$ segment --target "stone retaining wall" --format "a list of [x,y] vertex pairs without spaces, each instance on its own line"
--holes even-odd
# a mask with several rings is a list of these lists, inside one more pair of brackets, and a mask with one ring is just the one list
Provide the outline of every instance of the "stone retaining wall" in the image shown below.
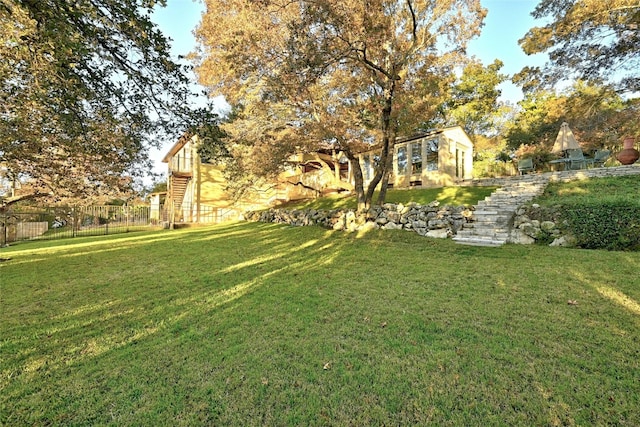
[[529,206],[523,206],[519,208],[515,215],[513,225],[510,234],[509,242],[520,244],[533,244],[540,241],[550,244],[550,246],[575,246],[575,239],[571,236],[567,235],[563,235],[559,225],[559,218],[557,214],[557,210],[547,208],[543,208],[537,204],[533,204]]
[[377,206],[371,208],[365,213],[358,214],[353,210],[321,210],[309,209],[297,210],[271,209],[264,211],[247,212],[244,217],[249,221],[255,221],[281,223],[297,226],[316,225],[336,230],[353,231],[376,229],[401,229],[415,232],[423,236],[446,238],[456,234],[458,230],[462,228],[464,224],[471,221],[473,211],[469,208],[464,206],[439,206],[439,202],[433,202],[428,205],[420,205],[413,203],[405,205],[386,204],[381,207]]
[[[510,231],[510,242],[521,244],[532,244],[538,242],[548,243],[552,246],[575,246],[575,238],[570,235],[563,234],[559,225],[559,216],[557,210],[553,208],[544,208],[537,204],[520,206],[514,217],[513,226]],[[612,167],[606,167],[572,171],[552,172],[550,178],[550,182],[567,182],[580,179],[621,176],[640,175],[640,163],[631,165]]]
[[[317,225],[336,230],[357,231],[371,229],[402,229],[416,232],[423,236],[443,238],[452,237],[467,223],[473,223],[473,207],[457,206],[439,206],[438,202],[433,202],[428,205],[419,205],[412,203],[405,205],[386,204],[381,207],[374,207],[364,214],[358,214],[353,210],[319,210],[311,209],[297,210],[273,209],[245,213],[245,219],[252,221],[283,223],[296,226]],[[546,218],[537,205],[518,208],[510,232],[509,242],[523,244],[531,244],[542,238],[550,241],[552,245],[572,245],[571,237],[561,235],[554,218]],[[636,175],[640,174],[640,164],[623,166],[597,168],[569,171],[547,172],[550,181],[568,181],[598,177]],[[500,186],[524,178],[516,177],[478,179],[462,182],[462,186]]]
[[[592,168],[588,169],[564,171],[546,172],[532,175],[538,175],[549,176],[550,181],[561,181],[563,182],[591,178],[617,176],[635,175],[640,174],[640,162],[630,165]],[[503,186],[508,183],[522,179],[522,176],[512,176],[508,177],[486,178],[473,179],[460,182],[459,185],[464,186]]]

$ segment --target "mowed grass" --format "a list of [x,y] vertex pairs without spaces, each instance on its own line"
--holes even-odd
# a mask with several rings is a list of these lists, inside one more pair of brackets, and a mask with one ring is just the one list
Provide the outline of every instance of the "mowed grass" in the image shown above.
[[[453,186],[449,187],[442,187],[411,189],[389,189],[385,199],[386,203],[403,204],[412,202],[417,204],[424,205],[436,201],[443,205],[468,206],[473,205],[491,194],[497,187],[466,187]],[[301,209],[305,208],[322,209],[357,209],[357,203],[356,197],[352,195],[346,195],[336,194],[312,200],[289,202],[278,207],[289,209]],[[372,200],[377,201],[377,191]]]
[[552,182],[546,188],[543,195],[537,198],[536,202],[542,205],[548,206],[559,205],[568,205],[587,202],[590,203],[605,204],[614,202],[627,204],[630,206],[640,206],[640,199],[637,194],[640,194],[640,177],[635,175],[630,176],[610,177],[570,181],[571,182]]
[[296,228],[272,224],[238,223],[214,227],[24,244],[0,250],[0,425],[142,425],[167,426],[234,425],[242,426],[283,425],[335,426],[348,425],[640,425],[640,256],[630,253],[510,245],[500,248],[466,247],[405,232],[375,231],[362,235],[329,231],[314,227]]

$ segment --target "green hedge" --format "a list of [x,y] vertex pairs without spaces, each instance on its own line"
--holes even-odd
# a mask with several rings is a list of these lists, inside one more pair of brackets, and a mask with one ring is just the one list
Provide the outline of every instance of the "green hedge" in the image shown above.
[[578,246],[589,249],[626,250],[640,250],[640,206],[636,204],[630,204],[628,200],[612,200],[593,202],[585,201],[572,203],[571,206],[564,205],[561,214],[564,225],[569,233],[576,237]]

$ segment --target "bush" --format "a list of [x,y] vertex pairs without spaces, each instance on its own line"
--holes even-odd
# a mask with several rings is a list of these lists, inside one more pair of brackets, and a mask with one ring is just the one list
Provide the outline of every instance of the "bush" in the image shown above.
[[577,202],[571,206],[566,206],[561,215],[567,229],[577,240],[577,245],[583,248],[592,249],[623,250],[640,250],[640,206],[631,204],[624,200],[612,200],[596,203],[587,201]]
[[517,171],[513,163],[510,159],[506,162],[490,158],[486,158],[478,161],[474,161],[473,166],[473,176],[477,178],[488,178],[510,176],[515,175]]

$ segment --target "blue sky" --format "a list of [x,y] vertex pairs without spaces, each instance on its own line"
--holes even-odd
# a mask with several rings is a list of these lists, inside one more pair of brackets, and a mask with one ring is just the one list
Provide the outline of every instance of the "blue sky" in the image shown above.
[[[518,40],[524,36],[528,29],[535,25],[535,20],[530,15],[539,0],[481,0],[484,7],[489,11],[480,37],[471,41],[468,51],[471,55],[477,56],[485,65],[490,63],[497,58],[504,62],[503,72],[510,75],[515,74],[527,65],[541,65],[544,61],[545,56],[541,55],[530,57],[524,54],[518,44]],[[198,25],[205,6],[197,0],[168,0],[167,8],[158,8],[154,15],[154,21],[158,23],[163,32],[173,40],[173,55],[185,55],[191,51],[195,45],[193,30]],[[522,98],[522,94],[518,88],[510,84],[506,84],[502,86],[504,99],[516,102]]]
[[[543,25],[532,18],[531,13],[539,1],[535,0],[481,0],[482,4],[488,11],[480,37],[471,41],[467,53],[477,56],[485,65],[492,63],[495,59],[500,59],[504,64],[502,72],[511,76],[526,66],[539,66],[543,65],[547,57],[545,53],[527,57],[518,44],[518,40],[522,38],[531,27]],[[514,103],[522,99],[522,93],[519,88],[510,83],[506,83],[501,86],[503,99]]]
[[[486,65],[492,62],[496,59],[500,59],[504,64],[502,72],[511,76],[519,71],[525,66],[543,65],[546,55],[527,56],[518,45],[518,40],[524,36],[530,27],[536,26],[536,22],[530,14],[537,4],[539,0],[481,0],[483,6],[488,10],[481,36],[470,43],[468,53],[477,57]],[[192,32],[198,24],[205,6],[197,0],[168,0],[166,8],[159,8],[154,14],[153,19],[165,34],[172,39],[172,52],[175,56],[187,54],[193,50],[196,42]],[[504,83],[500,88],[502,92],[502,99],[515,103],[522,98],[522,91],[511,83]],[[158,160],[156,169],[163,172],[164,168]],[[167,142],[163,150],[167,150],[173,142]]]

